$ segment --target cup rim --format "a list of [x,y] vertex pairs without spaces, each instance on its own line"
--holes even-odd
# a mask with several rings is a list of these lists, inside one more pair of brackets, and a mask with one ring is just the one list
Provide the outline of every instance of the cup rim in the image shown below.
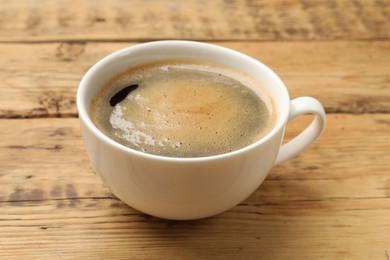
[[221,154],[201,157],[171,157],[146,153],[130,148],[111,139],[98,129],[92,121],[88,112],[89,110],[84,102],[85,99],[88,82],[97,70],[118,57],[125,55],[143,48],[156,47],[167,45],[185,45],[189,47],[206,47],[212,50],[221,50],[230,55],[234,55],[244,59],[248,59],[254,62],[271,76],[274,81],[281,87],[283,93],[279,93],[290,103],[290,98],[286,86],[276,73],[267,66],[258,60],[247,55],[229,48],[209,43],[185,40],[162,40],[143,43],[127,47],[116,51],[104,57],[94,64],[86,73],[81,80],[78,87],[76,100],[79,117],[85,127],[102,141],[126,153],[146,159],[160,160],[160,161],[181,163],[194,162],[203,162],[213,160],[223,159],[245,153],[267,142],[277,133],[283,128],[287,121],[289,112],[289,105],[282,111],[278,111],[276,122],[273,128],[267,134],[257,141],[240,149]]

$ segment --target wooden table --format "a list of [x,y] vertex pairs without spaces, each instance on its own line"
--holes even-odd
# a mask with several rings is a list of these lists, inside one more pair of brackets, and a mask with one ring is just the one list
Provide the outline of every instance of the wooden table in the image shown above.
[[[0,0],[0,259],[280,259],[390,259],[390,2],[386,0],[349,0],[311,1],[307,0],[245,1],[236,0],[194,1],[142,0],[126,1],[18,0],[12,1]],[[238,50],[264,62],[276,71],[286,83],[292,98],[304,95],[316,97],[323,103],[328,114],[328,127],[322,139],[297,157],[272,170],[264,183],[246,200],[224,214],[198,221],[169,221],[147,216],[127,206],[112,195],[92,170],[81,139],[75,101],[76,89],[81,78],[90,66],[109,53],[133,44],[159,39],[188,39],[210,42]],[[291,138],[305,127],[311,118],[303,117],[288,126],[287,138]]]

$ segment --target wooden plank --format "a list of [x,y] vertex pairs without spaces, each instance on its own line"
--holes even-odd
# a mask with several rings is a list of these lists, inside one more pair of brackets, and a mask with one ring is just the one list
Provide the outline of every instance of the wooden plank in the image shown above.
[[0,4],[1,8],[0,17],[0,41],[5,42],[82,40],[138,40],[167,39],[230,40],[311,40],[338,39],[390,39],[390,2],[381,0],[341,0],[319,1],[297,0],[258,1],[254,0],[246,1],[241,0],[233,1],[228,0],[206,1],[199,0],[183,1],[154,0],[145,2],[141,0],[124,1],[116,0],[87,0],[83,1],[69,0],[60,0],[56,1],[46,0],[35,1],[23,0],[14,1],[2,0]]
[[[104,197],[110,195],[93,173],[86,155],[79,130],[79,123],[77,118],[60,118],[26,120],[16,119],[0,119],[0,136],[7,136],[0,140],[1,151],[0,156],[0,171],[1,183],[11,183],[0,190],[0,201],[24,201],[30,199],[38,200],[55,199],[65,199],[83,197]],[[289,185],[295,187],[301,183],[310,183],[323,182],[324,185],[329,184],[326,190],[333,186],[338,187],[337,183],[349,182],[354,184],[348,189],[339,189],[336,197],[360,197],[362,185],[367,185],[365,196],[370,192],[370,197],[385,197],[389,190],[379,189],[378,185],[387,185],[385,181],[390,167],[390,153],[386,152],[390,149],[390,114],[359,115],[337,114],[329,114],[328,118],[329,122],[325,133],[319,142],[298,157],[283,164],[273,169],[268,179],[269,191],[277,197],[283,196],[284,190],[279,194],[272,190],[279,180],[286,181],[285,185],[278,188],[286,189],[286,194],[291,194],[293,190]],[[310,122],[312,116],[306,116],[296,120],[287,127],[286,140],[296,135]],[[317,195],[316,199],[326,197],[330,199],[334,198],[335,194],[328,194],[324,191],[318,194],[312,194],[309,189],[306,194],[301,192],[293,195],[303,197]],[[369,182],[378,177],[382,182]],[[268,192],[267,185],[262,188]],[[48,185],[39,185],[45,181]]]
[[[115,258],[138,259],[142,258],[165,259],[179,258],[184,259],[229,259],[234,258],[257,259],[319,259],[385,259],[390,252],[388,241],[390,232],[390,180],[388,174],[390,166],[390,114],[359,115],[331,114],[328,118],[328,127],[321,140],[299,156],[280,166],[274,168],[259,189],[240,205],[221,215],[200,221],[167,221],[147,216],[132,209],[116,199],[93,173],[84,150],[77,118],[21,119],[0,120],[0,135],[7,138],[0,138],[0,231],[0,258],[17,259],[29,257],[44,258]],[[297,134],[312,118],[305,116],[289,125],[286,135],[288,139]]]
[[[388,41],[359,42],[337,41],[335,42],[220,42],[219,45],[231,48],[245,53],[257,59],[262,61],[276,71],[285,82],[290,92],[292,98],[307,95],[316,97],[321,100],[328,112],[361,113],[390,112],[390,78],[388,72],[390,68],[390,45]],[[135,43],[47,43],[45,44],[0,44],[0,54],[2,58],[0,65],[0,87],[1,91],[0,100],[0,118],[37,117],[64,117],[77,115],[75,99],[78,84],[84,73],[97,61],[112,52]]]
[[[0,195],[1,200],[24,201],[35,197],[39,200],[44,199],[60,199],[76,197],[97,197],[108,196],[107,190],[102,194],[103,186],[99,186],[100,182],[92,172],[80,137],[78,119],[69,118],[63,119],[1,120],[0,135],[8,137],[0,140],[1,154],[1,160],[0,170],[3,183],[12,183],[12,185],[2,188]],[[352,183],[356,183],[353,194],[358,197],[362,185],[368,185],[372,197],[383,197],[388,190],[378,189],[374,186],[379,184],[369,182],[370,178],[376,177],[385,179],[389,168],[390,154],[386,153],[390,146],[389,139],[390,115],[386,114],[360,115],[332,114],[327,116],[329,121],[325,134],[317,144],[298,157],[274,169],[268,180],[277,181],[268,183],[273,190],[272,184],[280,180],[285,180],[298,185],[301,181],[312,182],[320,181],[333,186],[346,179]],[[309,121],[312,117],[306,116],[288,126],[286,140],[296,135]],[[346,197],[351,195],[352,190],[341,190],[337,197]],[[41,182],[49,182],[51,187],[42,186],[47,190],[40,190]],[[374,133],[364,139],[360,138],[370,132]],[[73,187],[75,183],[83,186]],[[321,193],[319,197],[328,196]],[[13,181],[18,179],[20,183]]]
[[122,205],[114,207],[111,200],[90,200],[79,200],[76,207],[57,208],[48,201],[21,203],[17,207],[2,203],[2,215],[7,215],[9,219],[1,221],[0,256],[6,259],[35,258],[42,259],[69,259],[82,258],[105,259],[109,258],[122,259],[322,259],[385,259],[389,251],[388,244],[389,223],[383,218],[390,213],[389,208],[385,208],[369,210],[363,209],[361,205],[372,203],[378,206],[388,206],[388,201],[376,199],[365,203],[350,201],[339,203],[345,206],[352,203],[360,206],[354,209],[335,209],[332,202],[326,213],[319,215],[300,215],[307,208],[311,209],[311,204],[303,202],[288,211],[296,213],[289,215],[282,213],[287,205],[266,205],[250,208],[238,207],[217,217],[196,221],[179,222],[162,220],[141,215]]
[[[92,170],[82,144],[78,119],[38,119],[22,121],[24,120],[1,120],[0,136],[8,136],[2,140],[0,147],[5,150],[0,153],[0,173],[1,183],[7,183],[12,184],[2,188],[0,195],[0,199],[12,201],[58,199],[59,208],[62,204],[61,198],[98,197],[111,195],[97,179]],[[45,189],[43,183],[51,183]]]

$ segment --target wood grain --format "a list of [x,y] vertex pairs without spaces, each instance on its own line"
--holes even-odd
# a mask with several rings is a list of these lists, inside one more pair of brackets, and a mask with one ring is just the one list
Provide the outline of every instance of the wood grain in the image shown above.
[[81,40],[109,41],[167,39],[230,40],[287,40],[372,39],[390,39],[390,1],[378,0],[367,1],[361,0],[351,1],[347,0],[335,1],[283,0],[271,1],[251,0],[183,1],[161,0],[150,0],[146,2],[141,0],[124,1],[116,0],[88,0],[84,1],[66,0],[51,1],[47,0],[34,1],[24,0],[12,1],[4,0],[0,2],[1,9],[0,18],[0,42],[19,42]]
[[[266,42],[261,43],[249,42],[219,42],[218,45],[228,47],[245,53],[269,65],[284,81],[290,92],[292,98],[305,95],[317,97],[323,104],[328,112],[349,113],[381,113],[390,112],[390,46],[388,41],[355,42],[343,41],[334,42]],[[83,75],[97,61],[110,53],[122,48],[133,45],[135,43],[48,43],[44,44],[0,44],[0,54],[2,58],[0,65],[0,87],[1,91],[0,100],[0,118],[51,117],[76,117],[77,113],[75,101],[77,86]]]
[[[0,136],[7,136],[0,140],[0,183],[6,183],[0,191],[0,258],[13,259],[30,257],[45,258],[73,258],[180,259],[227,259],[244,257],[248,259],[385,259],[389,251],[390,216],[390,178],[388,174],[390,167],[390,114],[359,115],[339,114],[329,114],[328,127],[323,137],[307,151],[279,167],[275,167],[260,188],[245,201],[231,210],[216,217],[198,221],[167,221],[147,216],[136,211],[116,199],[93,173],[84,150],[79,131],[78,118],[12,119],[1,119]],[[297,134],[312,118],[307,116],[290,123],[286,134],[288,139]]]

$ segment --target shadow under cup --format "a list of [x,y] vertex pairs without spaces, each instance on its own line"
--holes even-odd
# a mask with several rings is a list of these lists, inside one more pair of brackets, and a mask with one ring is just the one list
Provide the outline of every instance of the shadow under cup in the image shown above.
[[[86,74],[80,83],[77,95],[77,102],[83,138],[89,157],[96,172],[115,195],[132,207],[146,213],[159,217],[171,219],[192,219],[208,217],[230,209],[248,197],[263,181],[273,165],[281,144],[289,112],[290,99],[286,88],[278,76],[262,63],[241,53],[219,46],[203,43],[187,41],[158,41],[130,47],[116,52],[106,57],[94,65]],[[172,158],[143,153],[126,147],[112,140],[106,136],[94,125],[89,116],[91,101],[101,87],[114,76],[135,66],[167,59],[190,59],[201,60],[222,65],[244,73],[258,81],[272,100],[274,104],[272,113],[276,113],[276,119],[273,129],[264,137],[255,143],[242,149],[219,155],[195,158]]]

